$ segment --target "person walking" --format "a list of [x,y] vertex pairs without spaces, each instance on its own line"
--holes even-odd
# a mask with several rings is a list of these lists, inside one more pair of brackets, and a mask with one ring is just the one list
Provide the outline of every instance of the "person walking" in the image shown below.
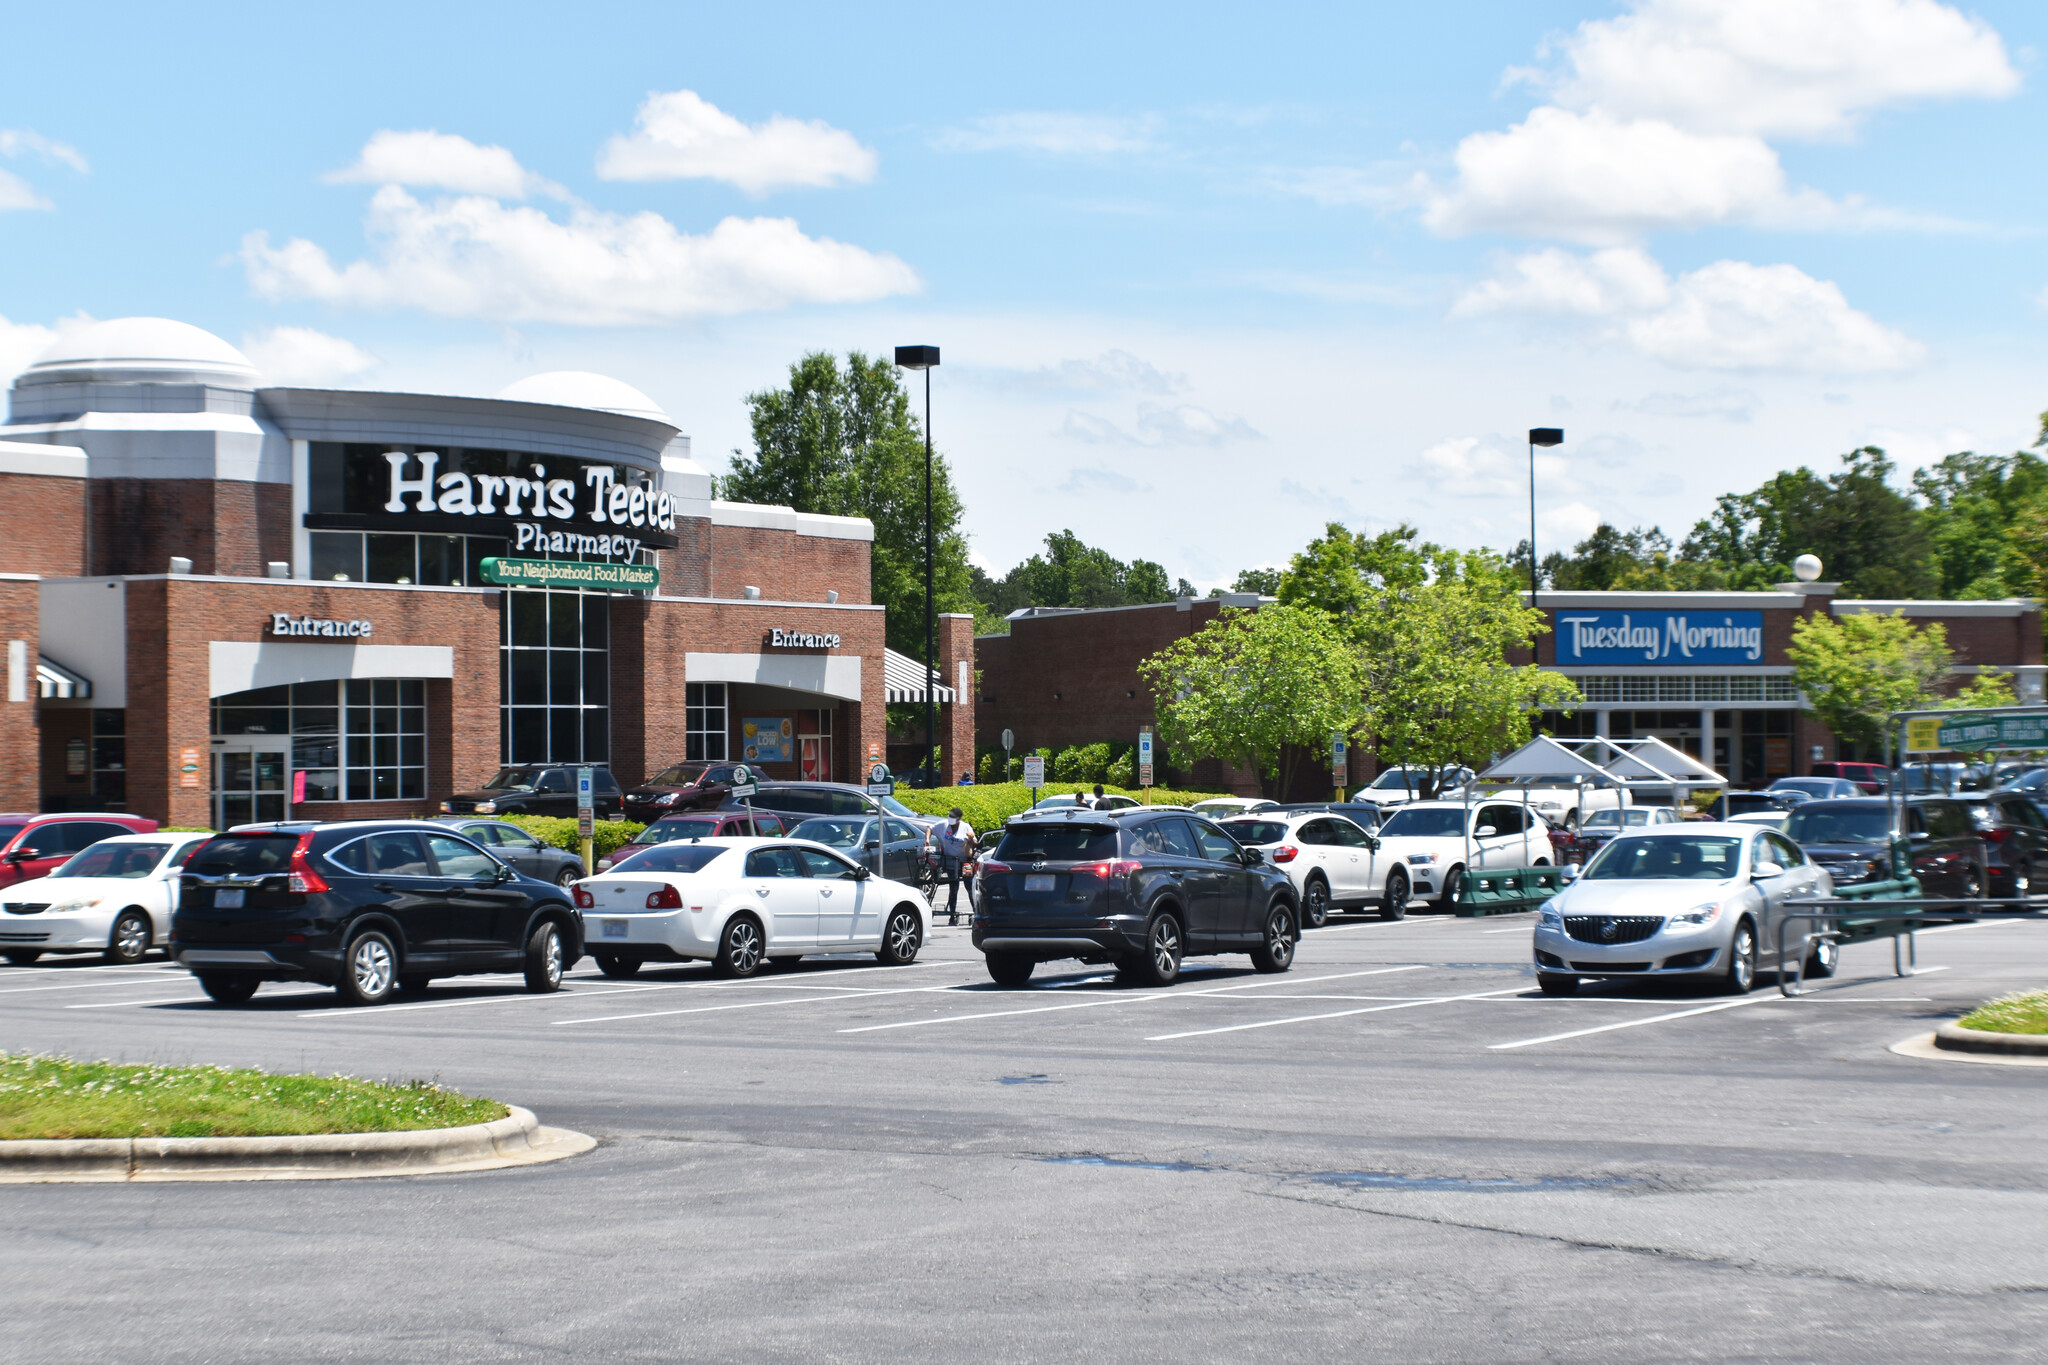
[[1095,809],[1105,809],[1104,801],[1105,793],[1103,784],[1098,783],[1094,785],[1090,806]]
[[[949,811],[947,822],[932,829],[931,836],[948,883],[948,924],[957,927],[957,903],[960,880],[964,865],[974,851],[976,835],[972,826],[964,820],[961,808],[956,806]],[[970,913],[973,907],[973,889],[970,881],[969,889]]]

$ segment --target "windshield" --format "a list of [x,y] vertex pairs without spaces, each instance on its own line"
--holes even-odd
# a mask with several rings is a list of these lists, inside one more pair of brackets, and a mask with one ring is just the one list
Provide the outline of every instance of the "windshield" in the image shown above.
[[103,842],[77,854],[49,875],[57,878],[80,877],[104,877],[137,879],[147,876],[169,849],[169,844],[132,844]]
[[1243,799],[1233,798],[1224,798],[1195,803],[1190,809],[1199,813],[1213,815],[1241,811],[1245,809],[1249,803]]
[[694,874],[729,850],[724,845],[666,844],[645,849],[618,862],[609,871],[614,874],[628,872]]
[[650,786],[687,786],[692,784],[705,772],[708,765],[697,763],[674,765],[648,778],[645,785]]
[[917,813],[896,799],[892,796],[881,796],[878,800],[883,809],[889,813],[914,820],[923,819]]
[[1742,839],[1723,836],[1670,836],[1621,839],[1609,844],[1586,869],[1583,880],[1692,880],[1715,881],[1732,879],[1739,865]]
[[1456,808],[1409,808],[1398,809],[1380,829],[1378,833],[1387,838],[1460,838],[1464,830],[1464,811]]
[[1001,862],[1029,863],[1039,861],[1082,862],[1114,859],[1118,854],[1116,829],[1109,826],[1060,821],[1019,825],[1008,828],[995,856]]
[[1788,778],[1774,782],[1769,790],[1778,791],[1798,791],[1816,795],[1830,795],[1836,790],[1836,784],[1842,779],[1828,778]]
[[664,819],[649,826],[633,839],[634,844],[646,846],[681,840],[716,836],[720,823],[717,817],[706,818]]
[[874,824],[873,820],[839,817],[823,817],[804,821],[791,830],[791,837],[810,840],[835,848],[848,849],[857,848],[865,843]]
[[11,840],[26,826],[22,822],[8,822],[0,824],[0,846]]
[[1645,826],[1650,822],[1648,809],[1630,809],[1624,810],[1608,809],[1595,812],[1584,820],[1584,827],[1590,829],[1616,829],[1626,826]]
[[1404,770],[1396,768],[1380,774],[1371,785],[1372,790],[1410,790],[1415,784],[1414,780],[1407,777]]
[[1249,846],[1279,843],[1288,838],[1288,825],[1280,821],[1239,819],[1224,822],[1221,827],[1241,844]]
[[1820,844],[1882,844],[1888,842],[1890,825],[1889,812],[1882,806],[1847,808],[1802,806],[1791,813],[1784,827],[1784,832],[1802,846]]
[[484,784],[482,790],[531,791],[539,770],[515,768],[504,768]]

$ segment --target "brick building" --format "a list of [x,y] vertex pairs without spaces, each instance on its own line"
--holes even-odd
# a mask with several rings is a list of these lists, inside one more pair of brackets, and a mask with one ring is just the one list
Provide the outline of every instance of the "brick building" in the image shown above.
[[[8,696],[0,706],[0,810],[124,809],[176,824],[431,813],[449,792],[480,785],[504,762],[606,764],[627,785],[680,759],[752,759],[769,777],[858,780],[885,743],[885,702],[922,699],[923,668],[884,650],[884,608],[871,603],[869,522],[715,501],[685,435],[645,396],[618,381],[582,373],[539,374],[488,398],[264,387],[239,351],[201,330],[163,319],[119,319],[75,332],[15,380],[0,443],[0,632],[8,647]],[[947,765],[971,761],[972,697],[940,686]],[[968,676],[972,630],[943,632],[940,678]]]

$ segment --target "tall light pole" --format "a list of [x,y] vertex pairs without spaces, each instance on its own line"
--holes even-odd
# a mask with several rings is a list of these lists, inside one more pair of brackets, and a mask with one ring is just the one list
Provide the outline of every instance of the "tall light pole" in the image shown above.
[[936,345],[897,346],[894,360],[900,368],[924,371],[926,419],[924,425],[926,456],[924,499],[924,584],[927,646],[925,687],[927,728],[925,768],[928,774],[932,771],[933,751],[937,748],[936,661],[936,617],[934,595],[931,408],[930,370],[940,364],[940,350]]
[[1538,446],[1551,447],[1559,445],[1565,437],[1561,428],[1533,428],[1528,431],[1529,452],[1530,510],[1531,528],[1529,540],[1530,556],[1531,609],[1537,606],[1538,578],[1536,540],[1536,516],[1535,451]]

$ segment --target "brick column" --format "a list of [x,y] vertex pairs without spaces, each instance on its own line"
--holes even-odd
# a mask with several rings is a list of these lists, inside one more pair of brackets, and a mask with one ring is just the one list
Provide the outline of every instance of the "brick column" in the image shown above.
[[32,813],[40,809],[40,747],[38,730],[36,664],[38,655],[39,583],[35,576],[9,574],[0,579],[0,673],[0,726],[0,809]]
[[973,770],[975,754],[975,709],[977,686],[975,676],[974,617],[964,613],[945,613],[938,616],[938,644],[942,685],[955,689],[955,702],[940,707],[941,776],[947,785],[956,781],[962,771]]

